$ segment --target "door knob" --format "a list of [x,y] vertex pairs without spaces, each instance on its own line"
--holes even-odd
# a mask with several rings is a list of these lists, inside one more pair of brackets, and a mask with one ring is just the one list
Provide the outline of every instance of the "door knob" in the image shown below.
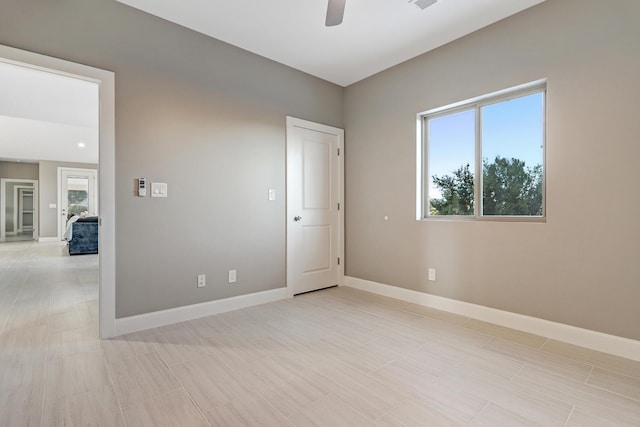
[[302,220],[302,217],[300,216],[295,216],[294,219],[295,222],[298,222]]

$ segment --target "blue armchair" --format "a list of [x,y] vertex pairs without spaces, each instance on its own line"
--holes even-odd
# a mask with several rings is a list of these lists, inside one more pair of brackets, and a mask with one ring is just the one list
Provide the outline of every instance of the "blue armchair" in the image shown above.
[[87,217],[85,218],[80,218],[72,224],[72,237],[69,243],[69,255],[92,254],[98,254],[98,217]]

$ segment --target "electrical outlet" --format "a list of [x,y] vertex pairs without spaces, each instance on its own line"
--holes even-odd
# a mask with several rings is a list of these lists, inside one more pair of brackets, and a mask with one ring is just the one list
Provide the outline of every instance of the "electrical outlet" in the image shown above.
[[206,275],[204,274],[199,274],[197,278],[197,286],[198,288],[205,287],[206,285]]
[[429,268],[428,271],[428,280],[431,281],[436,281],[436,269],[434,268]]
[[236,270],[229,270],[228,273],[228,283],[235,283],[236,281]]

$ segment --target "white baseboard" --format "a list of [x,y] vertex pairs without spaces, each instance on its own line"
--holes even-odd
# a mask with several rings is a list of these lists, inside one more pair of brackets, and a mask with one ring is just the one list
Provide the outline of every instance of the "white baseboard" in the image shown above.
[[424,293],[352,277],[345,276],[344,284],[349,287],[441,310],[542,336],[598,351],[634,360],[640,361],[640,341],[630,339],[528,316]]
[[116,319],[115,324],[115,336],[121,335],[190,320],[262,304],[276,301],[288,298],[287,287],[265,291],[218,300],[169,309],[145,314]]
[[62,243],[62,239],[61,241],[58,237],[39,237],[38,240],[38,242],[50,242],[48,243],[58,242]]

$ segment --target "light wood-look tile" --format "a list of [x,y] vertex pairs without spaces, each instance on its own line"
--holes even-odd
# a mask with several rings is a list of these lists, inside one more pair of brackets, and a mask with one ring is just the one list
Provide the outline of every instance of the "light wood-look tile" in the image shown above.
[[544,425],[530,420],[520,415],[491,403],[468,425],[471,427],[494,427],[498,426],[521,427],[540,427]]
[[447,384],[453,388],[463,388],[468,393],[488,400],[492,403],[515,414],[520,418],[532,421],[541,425],[563,427],[572,409],[572,405],[541,392],[487,372],[459,365],[439,379],[440,383]]
[[318,370],[326,377],[338,385],[338,387],[332,387],[331,392],[337,397],[359,411],[372,421],[374,421],[401,403],[408,398],[411,394],[403,394],[392,389],[377,381],[372,377],[354,368],[353,365],[338,361],[331,365]]
[[199,338],[205,338],[219,333],[223,333],[231,330],[232,328],[227,323],[215,316],[211,316],[203,318],[197,319],[190,321],[184,323],[185,329],[194,335]]
[[513,380],[516,384],[521,384],[529,390],[546,394],[558,400],[574,406],[589,414],[592,414],[607,420],[613,425],[620,426],[640,426],[640,402],[577,381],[532,367],[526,366]]
[[200,425],[257,425],[442,426],[457,425],[640,426],[640,363],[416,305],[348,288],[336,288],[271,303],[101,341],[98,337],[98,256],[69,257],[63,245],[28,243],[0,244],[0,426],[99,425],[113,426]]
[[456,369],[456,366],[461,366],[469,370],[483,371],[507,379],[511,379],[525,366],[524,362],[512,359],[497,353],[492,352],[484,349],[478,349],[471,351],[461,351],[460,357],[457,360],[457,364],[451,369]]
[[299,427],[306,427],[310,426],[321,427],[329,426],[340,427],[367,426],[372,424],[372,421],[368,419],[361,413],[347,404],[342,400],[333,395],[329,395],[322,399],[309,405],[306,407],[290,415],[293,424]]
[[204,414],[212,426],[217,427],[242,426],[273,426],[292,427],[294,426],[289,419],[282,414],[260,396],[253,396],[249,394],[240,399],[217,406]]
[[217,407],[235,401],[242,400],[244,396],[254,395],[254,390],[241,376],[237,375],[217,357],[210,355],[172,367],[173,372],[180,383],[203,413],[210,411]]
[[413,399],[409,399],[397,406],[376,421],[375,425],[379,427],[424,427],[427,422],[430,427],[461,427],[465,424],[456,421],[422,402],[419,402]]
[[476,347],[481,347],[492,340],[492,336],[466,328],[462,326],[437,319],[427,318],[423,318],[410,325],[414,328],[420,329],[429,335],[429,340],[436,340],[448,343],[455,346]]
[[63,357],[86,352],[98,351],[102,349],[102,343],[98,336],[98,331],[95,325],[92,325],[66,331],[56,332],[51,332],[49,336],[49,348],[48,350],[49,358]]
[[[392,337],[377,343],[375,347],[372,344],[366,347],[382,353],[390,350],[389,357],[393,356],[393,360],[400,361],[406,365],[427,373],[438,376],[449,369],[456,365],[457,361],[437,351],[431,351],[432,347],[426,344],[415,343],[413,345],[405,339],[399,340],[393,337]],[[381,348],[386,345],[388,349]]]
[[147,335],[140,333],[134,333],[105,340],[102,340],[102,347],[108,362],[116,362],[131,358],[135,358],[150,353],[155,352],[155,346],[149,339]]
[[106,363],[103,355],[101,351],[92,351],[49,360],[47,364],[46,379],[46,391],[48,400],[51,401],[95,390],[110,384],[110,379]]
[[587,384],[636,400],[640,403],[640,379],[617,374],[600,368],[594,368],[587,381]]
[[128,426],[145,427],[166,427],[187,426],[191,427],[206,426],[210,425],[189,398],[185,391],[181,390],[177,390],[166,394],[152,398],[132,406],[125,408],[123,412]]
[[23,356],[18,355],[10,357],[3,357],[0,363],[0,389],[4,393],[9,393],[15,389],[27,388],[42,381],[44,377],[46,366],[46,356],[39,354],[27,354]]
[[0,386],[0,426],[38,426],[42,425],[42,408],[43,404],[44,388],[42,382],[35,382],[20,386],[8,387],[4,380]]
[[540,349],[543,344],[547,341],[547,338],[529,333],[497,325],[474,319],[470,319],[462,325],[465,327],[487,335],[500,338],[505,339],[518,344],[536,349]]
[[577,381],[585,381],[591,372],[592,366],[577,361],[564,358],[556,355],[535,350],[507,340],[499,339],[495,339],[484,346],[484,349],[510,358],[517,361],[521,361],[529,365],[541,368],[547,371],[558,374]]
[[360,306],[359,309],[365,312],[382,318],[390,322],[395,322],[403,324],[411,324],[419,320],[424,319],[424,317],[414,313],[402,311],[388,305],[374,302]]
[[394,362],[371,374],[374,379],[402,394],[412,395],[417,400],[432,408],[436,409],[444,415],[459,423],[469,423],[489,402],[486,398],[468,392],[463,388],[446,383],[439,382],[437,377],[398,362]]
[[73,310],[53,314],[49,316],[50,321],[49,325],[50,331],[54,333],[56,332],[67,331],[81,328],[86,323],[82,313],[74,308]]
[[204,354],[209,353],[208,346],[185,329],[181,331],[164,333],[155,335],[149,337],[149,341],[153,342],[156,350],[158,354],[165,364],[170,367],[174,365],[198,358]]
[[234,371],[243,381],[254,389],[279,411],[287,416],[320,400],[329,395],[337,385],[316,371],[299,364],[286,363],[274,358],[266,358],[248,367],[244,371],[240,365],[231,365]]
[[313,361],[312,366],[322,366],[327,364],[331,365],[336,360],[346,362],[368,373],[386,365],[397,359],[397,353],[387,346],[378,346],[373,343],[364,345],[359,344],[341,336],[334,336],[325,338],[309,344],[308,347],[312,351],[308,358]]
[[95,390],[56,400],[52,402],[47,402],[44,412],[45,421],[47,426],[93,426],[116,427],[125,425],[122,414],[111,385],[106,385]]
[[138,357],[121,360],[109,363],[109,367],[113,381],[115,392],[119,402],[122,407],[126,407],[146,399],[173,391],[181,387],[170,369],[164,363],[157,353],[148,353]]
[[611,419],[606,419],[592,413],[588,413],[580,409],[575,408],[572,413],[565,427],[593,427],[614,426]]
[[597,351],[550,339],[545,343],[541,349],[544,352],[581,362],[624,375],[640,379],[640,361],[636,361]]

